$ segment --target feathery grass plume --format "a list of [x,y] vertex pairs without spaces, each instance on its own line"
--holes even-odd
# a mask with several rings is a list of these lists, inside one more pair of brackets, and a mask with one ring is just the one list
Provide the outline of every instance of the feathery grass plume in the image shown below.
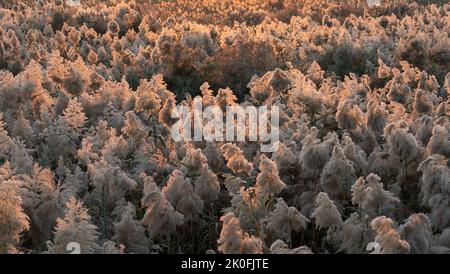
[[192,147],[187,147],[185,155],[182,161],[181,162],[182,164],[181,171],[188,176],[195,176],[199,175],[201,169],[202,169],[203,165],[207,163],[208,160],[202,152],[201,148],[195,149]]
[[[417,140],[421,143],[422,146],[426,147],[432,135],[433,127],[433,118],[430,116],[426,115],[421,117],[416,120],[417,124],[417,128],[415,136]],[[430,153],[433,154],[435,153]]]
[[357,175],[363,174],[367,171],[368,167],[368,164],[365,152],[358,146],[353,142],[350,136],[346,135],[343,138],[342,144],[342,148],[344,151],[345,157],[352,162],[354,168]]
[[[298,194],[294,197],[293,198],[288,200],[290,202],[297,208],[298,208],[301,213],[305,216],[311,216],[311,215],[315,208],[315,200],[318,194],[314,191],[305,191],[300,194]],[[298,190],[293,190],[296,191]]]
[[162,102],[164,102],[162,109],[160,110],[158,118],[160,123],[167,128],[170,129],[174,122],[171,115],[174,110],[176,106],[176,102],[174,98],[168,98],[166,101],[162,100]]
[[426,91],[428,91],[432,93],[437,92],[440,86],[436,78],[437,77],[433,75],[429,75],[425,70],[420,72],[417,85],[418,89],[422,89]]
[[302,144],[302,148],[300,154],[300,164],[308,171],[314,171],[319,172],[329,160],[331,156],[332,148],[326,143],[321,141],[317,137],[318,132],[317,128],[313,127],[308,135],[303,139]]
[[276,164],[266,156],[262,154],[259,166],[260,173],[257,175],[255,187],[256,195],[263,197],[275,195],[285,188],[286,186],[280,179],[278,174],[278,170]]
[[392,75],[392,69],[385,64],[382,59],[379,58],[378,61],[379,66],[377,72],[377,76],[382,79],[391,77]]
[[175,99],[176,95],[168,89],[167,85],[162,74],[158,73],[151,78],[150,82],[155,92],[161,100],[161,102],[164,102],[170,99]]
[[33,97],[33,92],[38,88],[33,80],[26,77],[25,73],[22,73],[14,77],[13,74],[9,73],[2,73],[1,76],[2,80],[0,82],[0,92],[4,95],[0,99],[0,105],[3,111],[16,108],[21,104],[26,104],[30,102]]
[[145,229],[141,221],[135,219],[136,211],[135,207],[132,203],[128,202],[125,206],[120,206],[114,210],[113,214],[121,218],[116,222],[114,224],[115,235],[111,238],[116,242],[125,247],[124,251],[128,253],[134,253],[147,254],[149,251],[150,240],[145,236]]
[[93,254],[99,252],[100,247],[98,244],[99,234],[98,229],[91,221],[91,217],[82,202],[77,201],[75,198],[71,197],[65,206],[65,215],[63,219],[59,218],[57,219],[57,223],[55,229],[55,236],[52,242],[48,242],[48,252],[52,254],[66,254],[71,250],[67,250],[68,244],[74,242],[79,244],[81,254]]
[[341,227],[335,232],[334,232],[332,237],[327,236],[328,239],[335,241],[333,244],[339,247],[337,252],[344,252],[347,254],[359,254],[363,252],[367,244],[364,240],[366,231],[365,230],[365,225],[361,221],[360,215],[357,213],[352,213],[349,218],[348,218],[343,222]]
[[124,116],[125,116],[124,125],[121,130],[122,133],[127,137],[131,147],[134,149],[138,147],[140,145],[144,143],[148,134],[144,124],[143,124],[141,120],[134,112],[130,111],[126,112]]
[[82,59],[78,59],[74,62],[68,62],[68,67],[63,77],[62,81],[62,85],[65,91],[73,96],[77,96],[85,92],[89,89],[91,70],[87,67]]
[[270,75],[268,79],[268,83],[270,87],[274,89],[274,91],[278,94],[288,89],[291,85],[291,80],[288,74],[282,70],[278,68],[276,68]]
[[[175,161],[180,161],[184,158],[185,158],[187,153],[191,150],[195,150],[192,142],[175,142],[172,150],[175,150],[170,152],[174,156],[172,156]],[[182,165],[181,161],[180,164]]]
[[450,224],[449,219],[450,221],[450,209],[448,205],[449,201],[448,195],[444,194],[436,194],[428,201],[431,205],[431,213],[429,214],[432,224],[433,228],[437,229],[442,230],[449,226]]
[[338,145],[333,148],[332,155],[330,159],[324,167],[320,177],[320,184],[322,188],[332,199],[340,201],[345,201],[346,197],[350,197],[350,190],[351,186],[356,179],[356,175],[353,167],[352,162],[347,159],[342,148]]
[[151,201],[159,195],[161,191],[157,184],[155,182],[154,178],[144,173],[141,173],[139,177],[141,178],[144,185],[143,192],[143,196],[141,200],[141,205],[144,206],[148,205]]
[[144,195],[141,201],[141,205],[146,208],[146,210],[142,222],[147,228],[147,230],[151,238],[156,235],[160,235],[167,236],[176,231],[177,226],[182,225],[184,217],[181,213],[177,212],[162,194],[159,188],[152,177],[141,174],[144,182]]
[[43,70],[41,65],[38,62],[38,60],[31,60],[29,64],[26,67],[24,71],[20,75],[25,79],[17,79],[22,82],[25,80],[31,80],[34,87],[34,89],[31,95],[32,97],[32,110],[37,112],[40,107],[49,107],[54,103],[54,99],[46,88],[46,74]]
[[360,209],[360,214],[363,216],[367,215],[371,217],[378,216],[382,214],[387,214],[390,209],[395,208],[395,205],[401,201],[388,191],[384,190],[383,185],[381,182],[381,178],[375,174],[371,173],[366,177],[366,181],[362,176],[355,182],[351,188],[352,194],[352,203],[358,205]]
[[449,179],[450,177],[449,160],[443,156],[438,154],[430,156],[419,165],[418,170],[423,173],[420,182],[420,191],[421,204],[431,208],[430,220],[433,227],[441,230],[447,227],[450,223],[450,210],[447,204],[450,200],[450,196],[449,192],[450,186]]
[[214,105],[215,99],[213,95],[213,90],[210,89],[210,86],[208,82],[204,82],[200,87],[200,91],[201,91],[203,107],[206,108],[206,107]]
[[89,184],[90,182],[91,191],[86,194],[85,201],[89,208],[96,213],[93,218],[104,236],[108,236],[111,237],[114,229],[111,214],[119,201],[125,196],[125,194],[137,187],[137,183],[132,179],[120,168],[112,165],[103,160],[100,161],[88,166],[88,171],[90,178]]
[[392,227],[393,221],[385,216],[381,216],[376,218],[371,221],[371,225],[372,229],[376,232],[375,242],[379,244],[381,249],[381,254],[404,254],[410,252],[410,246],[406,240],[402,240],[398,232]]
[[430,114],[433,110],[434,107],[432,99],[430,97],[431,95],[427,92],[421,89],[418,89],[415,94],[414,105],[414,109],[416,113],[421,115],[426,114]]
[[[436,114],[439,118],[436,120],[439,121],[438,124],[443,124],[448,120],[447,116],[448,117],[450,113],[450,101],[442,101],[438,106],[436,110]],[[446,121],[444,123],[440,122],[442,121]]]
[[114,136],[110,139],[108,141],[100,151],[101,156],[100,160],[93,163],[101,166],[104,165],[103,161],[112,166],[123,167],[123,169],[127,169],[131,165],[132,161],[138,162],[139,159],[138,156],[145,148],[146,147],[136,147],[136,144],[133,144],[133,139],[129,138],[125,139],[126,137],[123,133],[120,137]]
[[155,82],[150,82],[146,80],[141,79],[140,84],[136,91],[136,103],[134,111],[138,113],[144,112],[148,119],[152,115],[156,114],[160,111],[162,102],[155,90],[155,88],[152,84]]
[[400,122],[401,123],[396,123],[386,126],[384,130],[384,134],[388,141],[389,152],[397,157],[402,160],[413,159],[416,157],[419,152],[419,147],[417,143],[416,139],[409,131],[408,127],[404,123]]
[[349,131],[354,142],[360,146],[363,151],[367,154],[370,154],[373,150],[379,146],[378,142],[377,141],[377,137],[373,131],[369,129],[366,125],[364,125],[364,124],[354,130]]
[[386,107],[384,103],[382,103],[378,100],[373,100],[368,103],[367,117],[367,125],[369,129],[370,129],[379,136],[379,135],[383,134],[383,130],[385,126],[389,116],[389,112],[386,109]]
[[392,123],[387,125],[392,125],[396,122],[401,123],[400,121],[404,121],[406,116],[407,118],[409,114],[406,108],[402,104],[394,102],[391,101],[389,105],[388,104],[388,109],[390,113],[390,115],[389,120],[393,122]]
[[200,175],[195,182],[195,192],[203,201],[208,202],[212,202],[218,199],[218,197],[220,190],[220,186],[217,175],[209,169],[207,164],[203,164],[200,170]]
[[76,129],[80,128],[85,124],[87,119],[80,102],[79,102],[77,98],[70,100],[66,108],[64,109],[63,114],[63,118],[64,120],[71,128]]
[[286,243],[279,239],[272,243],[271,247],[270,245],[270,250],[272,254],[313,254],[313,253],[310,248],[306,246],[302,246],[295,248],[291,249]]
[[[402,71],[401,75],[399,70],[398,73],[394,73],[394,76],[400,80],[405,83],[410,83],[415,81],[419,78],[420,71],[417,67],[413,67],[411,64],[406,61],[400,61],[399,63],[403,72]],[[393,69],[393,71],[395,70],[397,69]]]
[[401,84],[393,83],[390,87],[387,95],[388,99],[392,102],[396,102],[403,105],[407,103],[412,92],[411,93],[411,89],[409,86],[405,84]]
[[12,126],[10,128],[10,133],[13,137],[24,140],[28,147],[32,147],[36,144],[36,139],[35,135],[31,126],[30,120],[29,120],[25,118],[23,113],[21,111],[18,115],[17,120],[13,122]]
[[228,213],[220,218],[222,225],[220,236],[218,240],[218,251],[225,254],[259,254],[263,253],[263,244],[262,240],[256,237],[250,235],[242,230],[241,228],[239,219],[235,217],[233,213]]
[[242,240],[244,236],[244,233],[241,228],[239,219],[235,217],[233,213],[228,213],[220,218],[220,220],[223,224],[218,242],[219,246],[218,247],[218,251],[227,254],[241,254],[241,250]]
[[284,198],[278,198],[274,208],[268,215],[265,219],[266,219],[266,224],[265,229],[272,235],[276,238],[283,239],[290,243],[291,243],[292,239],[291,235],[292,231],[296,231],[305,230],[309,221],[305,216],[304,216],[293,206],[289,207],[283,199]]
[[285,91],[289,88],[291,84],[291,80],[289,79],[289,75],[285,72],[278,68],[273,71],[268,72],[259,78],[256,76],[252,77],[247,87],[250,89],[250,93],[253,99],[263,104],[267,103],[270,99],[279,94],[283,91]]
[[432,206],[429,201],[434,195],[439,194],[447,194],[449,189],[450,183],[449,184],[450,173],[448,165],[448,159],[440,154],[435,154],[430,156],[421,163],[418,168],[418,171],[422,172],[421,185],[421,201],[422,205]]
[[446,157],[450,157],[450,131],[449,129],[450,127],[447,123],[446,127],[439,125],[435,125],[432,131],[432,135],[427,146],[427,149],[430,155],[436,154],[440,154],[446,156]]
[[19,193],[22,198],[24,211],[30,218],[30,229],[27,234],[27,236],[34,249],[40,250],[41,248],[45,248],[45,241],[51,237],[56,221],[57,217],[63,215],[63,209],[59,202],[60,194],[54,181],[52,170],[41,168],[36,162],[33,166],[32,173],[29,175],[17,175],[21,177]]
[[449,254],[450,252],[450,228],[446,228],[441,233],[434,236],[433,241],[434,245],[432,247],[432,252],[436,254]]
[[391,178],[396,177],[399,171],[398,161],[393,155],[388,152],[381,151],[381,149],[376,149],[369,155],[368,160],[368,171],[375,174],[379,175],[383,181],[388,182]]
[[317,90],[315,83],[308,79],[301,73],[295,79],[293,83],[293,88],[289,90],[289,100],[291,100],[293,104],[298,105],[303,107],[307,113],[311,115],[313,119],[314,115],[323,112],[325,108],[324,97],[322,93]]
[[238,193],[232,196],[231,201],[231,206],[225,209],[224,212],[232,212],[240,221],[241,227],[247,231],[252,232],[257,232],[262,231],[262,222],[264,218],[268,213],[268,208],[265,204],[268,202],[267,197],[261,197],[256,195],[255,187],[241,187]]
[[37,150],[41,153],[41,157],[43,163],[49,165],[55,164],[60,156],[65,158],[69,158],[73,155],[77,148],[76,141],[78,142],[79,134],[73,131],[61,116],[59,118],[49,124],[41,133],[42,138],[40,144],[39,142]]
[[86,60],[87,58],[88,63],[93,64],[94,64],[94,65],[98,63],[98,56],[95,51],[91,50],[90,50],[88,54]]
[[13,144],[10,148],[9,155],[9,161],[11,165],[17,173],[30,173],[32,169],[33,161],[33,160],[30,154],[31,154],[29,149],[27,149],[26,145],[22,140],[18,139],[13,139]]
[[81,35],[79,31],[72,27],[68,34],[68,39],[74,46],[78,44],[81,38]]
[[107,241],[103,243],[101,254],[123,254],[124,252],[124,248],[123,246],[119,246],[119,247],[112,241]]
[[208,165],[211,169],[215,170],[219,170],[223,169],[224,163],[224,159],[223,155],[220,150],[220,148],[217,143],[213,142],[207,142],[206,146],[202,151],[205,156],[208,160]]
[[11,166],[18,172],[30,172],[32,165],[32,160],[28,154],[24,144],[19,140],[11,138],[5,128],[5,124],[3,121],[3,114],[0,113],[0,158],[3,162],[7,162]]
[[318,228],[323,229],[321,228],[325,228],[338,227],[342,222],[342,218],[340,213],[333,201],[329,199],[327,193],[320,192],[317,197],[315,201],[315,208],[312,214],[311,213],[311,218],[314,218],[314,221]]
[[118,33],[120,29],[119,25],[116,21],[112,20],[108,22],[108,31],[112,33],[112,34],[116,34]]
[[98,161],[99,157],[98,153],[94,147],[93,138],[91,137],[85,137],[81,142],[81,147],[77,152],[77,158],[80,162],[80,165],[85,166],[86,166],[93,163],[94,161]]
[[247,183],[240,178],[229,174],[224,174],[223,177],[225,177],[224,184],[230,196],[232,197],[239,194],[241,187],[242,187]]
[[410,216],[404,224],[399,226],[399,232],[400,236],[408,242],[410,246],[410,252],[413,254],[427,254],[431,252],[432,242],[433,238],[433,234],[432,230],[431,223],[427,216],[421,213],[417,213]]
[[359,107],[355,103],[352,99],[348,99],[340,102],[338,106],[336,115],[336,119],[340,127],[344,129],[351,130],[357,129],[361,125],[363,124],[364,120],[364,115]]
[[170,202],[177,211],[184,215],[184,222],[196,222],[198,217],[200,216],[203,210],[203,200],[195,193],[194,188],[191,183],[189,179],[179,170],[174,170],[171,174],[166,184],[162,189],[162,193],[166,199]]
[[270,88],[264,80],[266,80],[265,77],[268,73],[266,73],[263,77],[259,78],[256,76],[253,77],[247,87],[250,89],[250,93],[253,99],[262,104],[266,104],[267,101],[272,97],[274,92],[272,88]]
[[83,172],[81,168],[77,166],[74,171],[67,171],[64,176],[59,179],[60,181],[64,179],[64,183],[60,187],[59,192],[59,196],[60,204],[64,204],[72,197],[78,196],[83,194],[81,193],[86,193],[89,187],[88,177],[87,172]]
[[323,83],[324,79],[324,76],[325,72],[316,61],[313,61],[310,66],[307,70],[307,72],[306,76],[311,80],[318,86]]
[[263,252],[263,247],[264,245],[263,241],[259,238],[252,235],[250,235],[244,234],[244,238],[243,238],[241,246],[242,254],[262,254]]
[[217,94],[215,98],[215,105],[221,108],[222,111],[225,112],[227,107],[235,105],[237,100],[237,97],[234,95],[232,90],[228,88],[224,89],[219,89]]
[[236,174],[243,173],[247,173],[249,176],[253,167],[251,163],[245,158],[243,153],[241,149],[236,145],[232,143],[227,143],[221,146],[221,150],[225,159],[227,160],[227,167]]
[[295,156],[292,152],[288,147],[282,143],[277,143],[276,146],[275,150],[272,154],[272,155],[271,159],[275,162],[280,173],[281,174],[287,172],[296,164],[297,160]]
[[29,219],[22,209],[22,200],[18,193],[19,183],[18,178],[9,178],[10,169],[7,162],[0,169],[0,208],[2,208],[0,215],[0,254],[9,253],[15,253],[15,245],[19,242],[21,233],[29,229]]

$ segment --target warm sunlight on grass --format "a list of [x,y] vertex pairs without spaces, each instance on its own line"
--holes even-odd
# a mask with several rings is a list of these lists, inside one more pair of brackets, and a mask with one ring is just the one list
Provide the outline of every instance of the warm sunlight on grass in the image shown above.
[[390,254],[445,254],[450,252],[450,5],[447,1],[380,0],[180,0],[176,1],[122,0],[9,0],[0,2],[0,253],[152,254],[156,253],[293,254],[377,253]]

